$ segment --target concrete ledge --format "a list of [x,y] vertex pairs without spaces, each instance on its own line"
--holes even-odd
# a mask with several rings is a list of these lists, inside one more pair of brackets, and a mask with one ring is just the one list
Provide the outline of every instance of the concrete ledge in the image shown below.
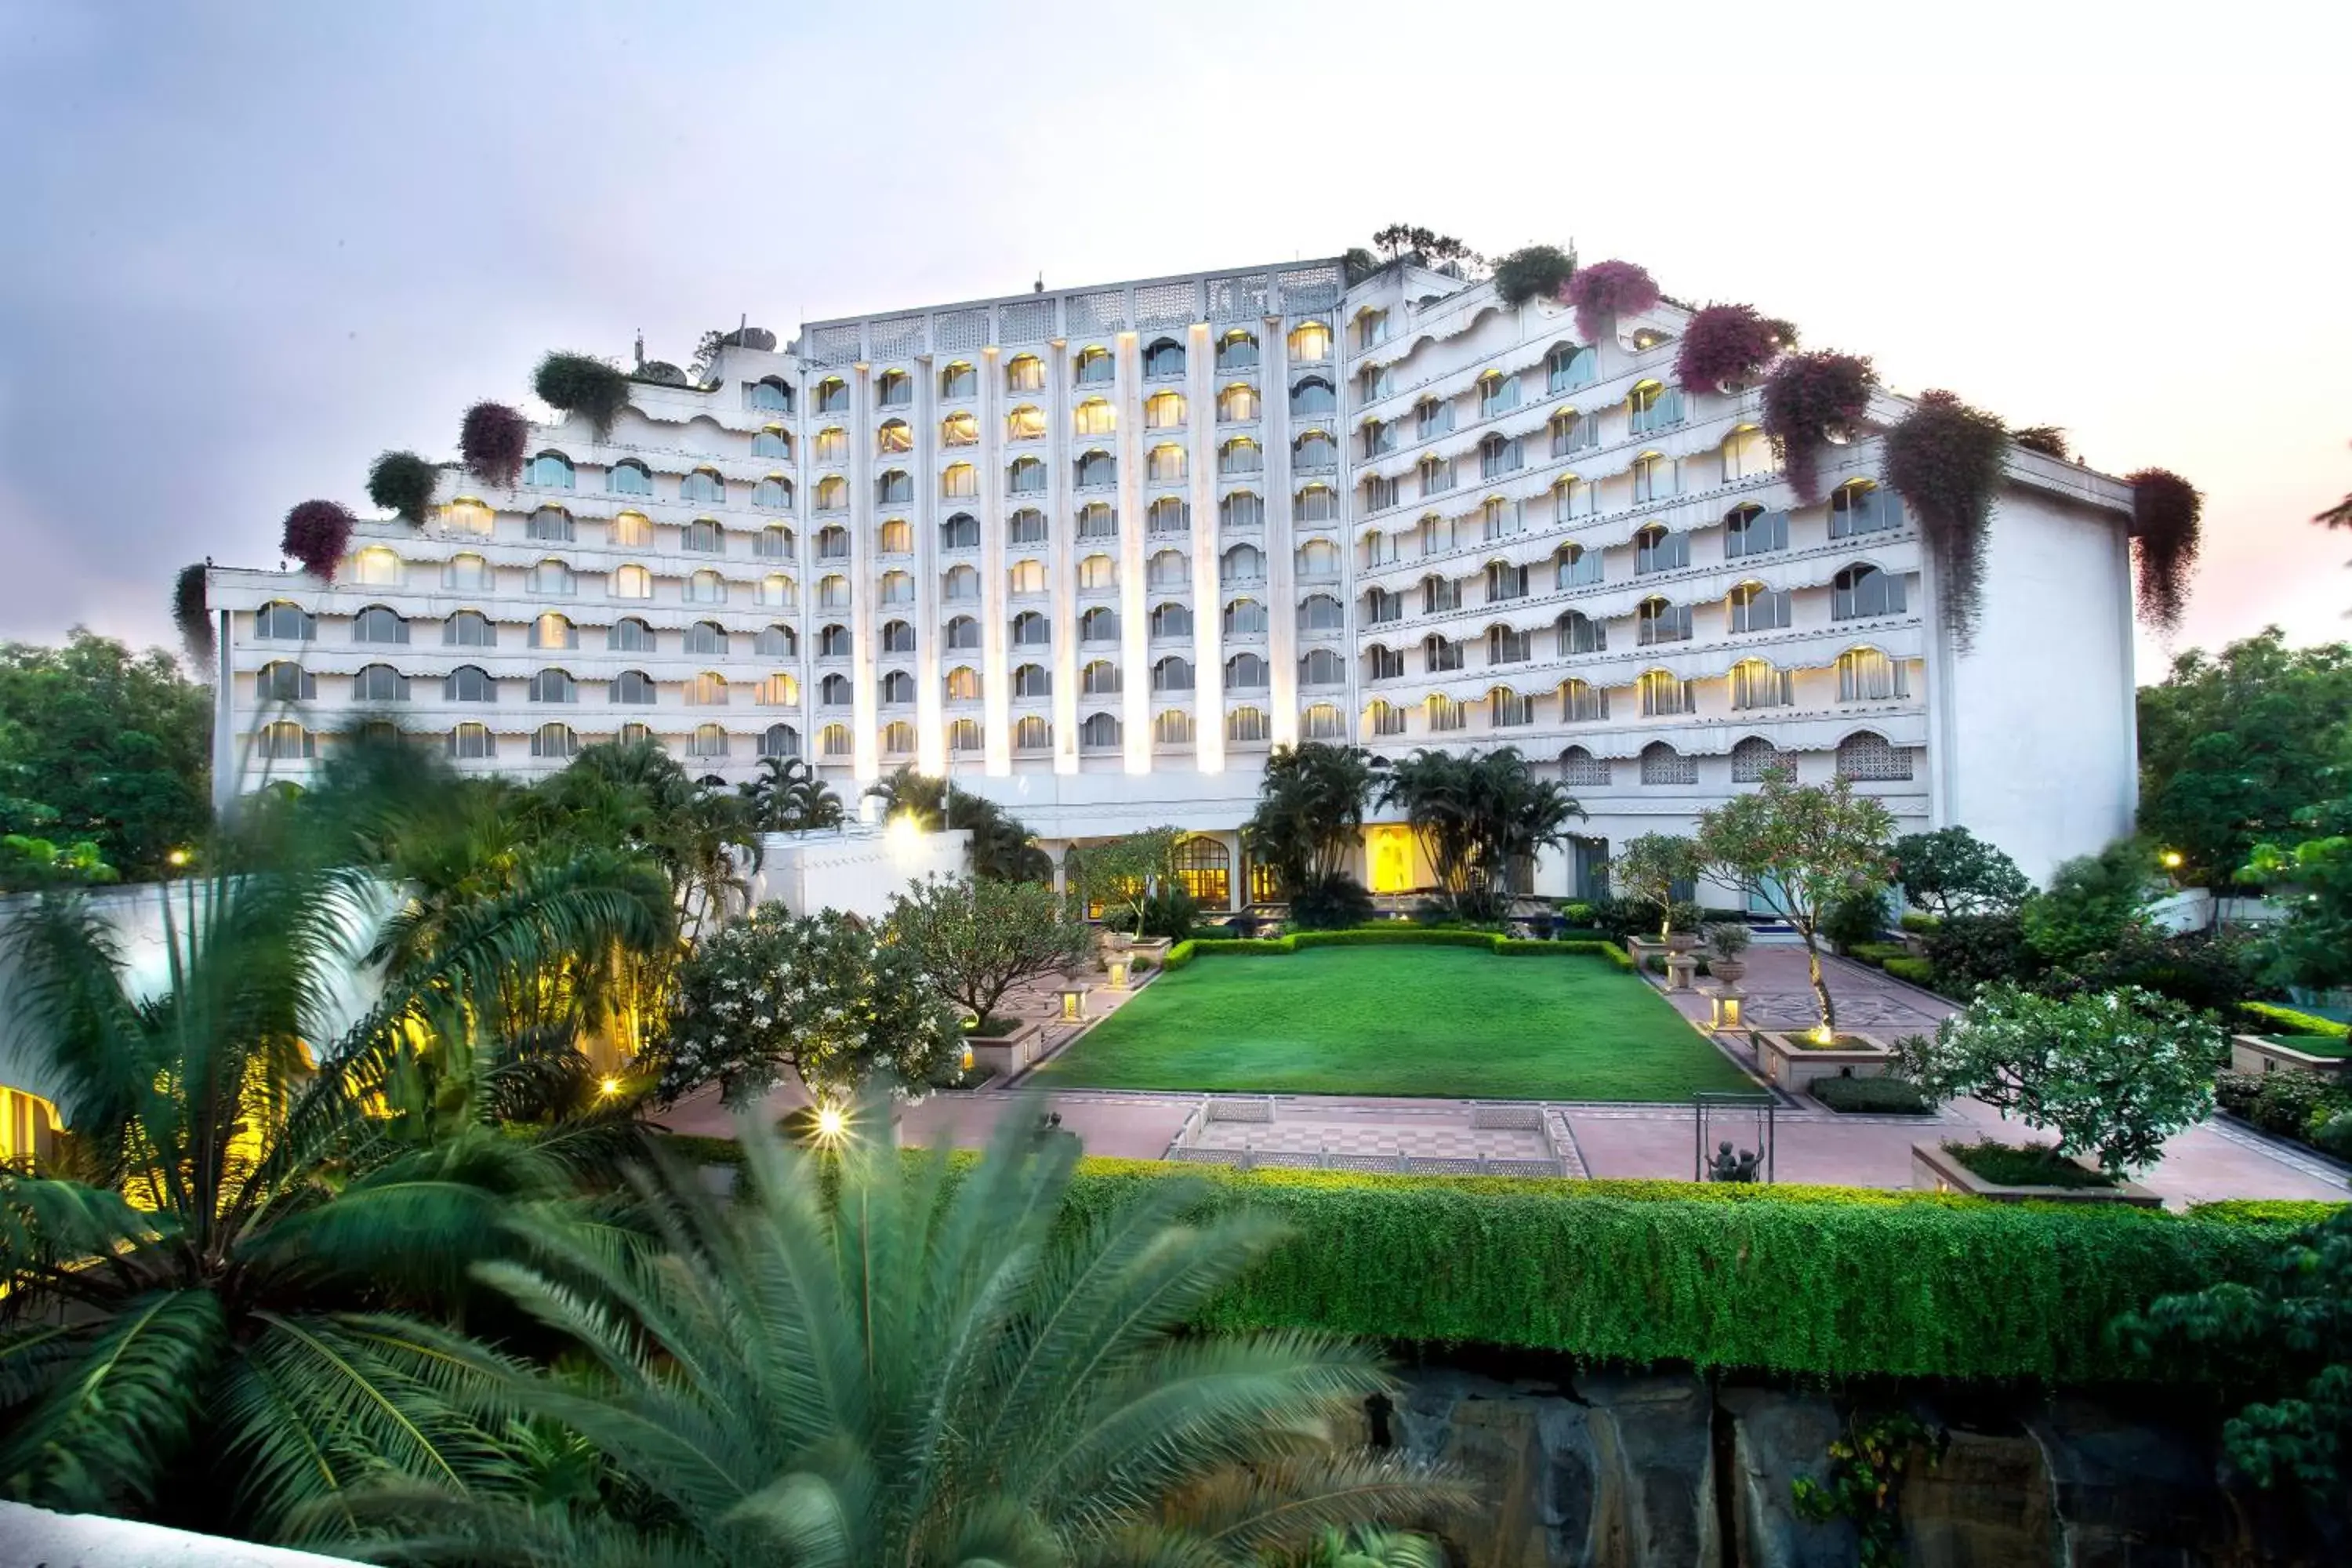
[[1026,1021],[1006,1035],[988,1037],[965,1036],[963,1043],[971,1049],[975,1066],[989,1070],[1001,1079],[1009,1079],[1033,1065],[1042,1052],[1044,1030],[1038,1020]]
[[1943,1149],[1938,1142],[1916,1142],[1913,1146],[1913,1187],[1917,1190],[1964,1194],[2005,1202],[2034,1201],[2070,1204],[2118,1204],[2148,1208],[2162,1207],[2161,1196],[2138,1184],[2124,1182],[2106,1187],[2009,1186],[1989,1182],[1977,1175]]
[[350,1568],[349,1560],[197,1534],[100,1516],[57,1513],[11,1502],[0,1502],[0,1568]]
[[2315,1056],[2263,1037],[2249,1035],[2232,1036],[2231,1068],[2237,1072],[2263,1073],[2287,1069],[2305,1071],[2331,1078],[2342,1077],[2352,1066],[2352,1058]]
[[1801,1092],[1815,1080],[1825,1078],[1884,1076],[1895,1058],[1890,1047],[1869,1036],[1852,1031],[1840,1031],[1841,1037],[1855,1043],[1833,1047],[1814,1047],[1805,1045],[1798,1035],[1782,1032],[1760,1032],[1758,1037],[1758,1063],[1769,1083],[1790,1092]]

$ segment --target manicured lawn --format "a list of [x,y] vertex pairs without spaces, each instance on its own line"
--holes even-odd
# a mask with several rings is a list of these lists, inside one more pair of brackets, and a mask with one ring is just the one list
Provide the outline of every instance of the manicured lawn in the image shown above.
[[1633,1100],[1681,1100],[1696,1089],[1733,1089],[1755,1086],[1644,983],[1596,957],[1507,957],[1452,947],[1314,949],[1288,956],[1205,956],[1154,983],[1087,1034],[1045,1071],[1046,1083],[1071,1086],[1465,1098]]

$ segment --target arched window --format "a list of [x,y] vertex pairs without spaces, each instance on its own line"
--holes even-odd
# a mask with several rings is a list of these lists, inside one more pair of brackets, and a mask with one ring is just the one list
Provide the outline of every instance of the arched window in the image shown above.
[[493,532],[494,514],[488,507],[471,498],[462,498],[452,501],[443,508],[440,515],[441,526],[446,532],[473,537],[488,538]]
[[769,676],[758,682],[754,689],[754,700],[757,705],[764,707],[797,707],[801,699],[796,679],[789,673],[780,672]]
[[1649,452],[1637,456],[1628,468],[1633,480],[1633,499],[1638,504],[1664,500],[1677,493],[1675,474],[1671,460],[1662,453]]
[[981,545],[979,520],[968,513],[957,512],[944,520],[940,526],[940,541],[942,551],[952,551],[976,549]]
[[1893,745],[1883,736],[1871,731],[1857,731],[1839,743],[1836,754],[1837,774],[1851,780],[1874,782],[1909,781],[1913,776],[1912,750]]
[[1288,335],[1287,345],[1290,357],[1296,362],[1311,363],[1326,361],[1331,357],[1334,333],[1328,324],[1319,321],[1308,321],[1300,323]]
[[1318,482],[1303,486],[1294,494],[1294,521],[1300,523],[1316,524],[1335,521],[1339,516],[1337,493],[1332,487]]
[[846,479],[837,474],[823,477],[817,482],[814,493],[814,508],[820,513],[847,510],[849,500]]
[[1433,732],[1458,731],[1465,726],[1465,708],[1460,701],[1444,694],[1432,694],[1424,701],[1425,722],[1428,729]]
[[1425,673],[1435,674],[1461,670],[1464,661],[1463,644],[1440,635],[1432,635],[1423,639],[1423,665]]
[[1023,405],[1015,407],[1007,414],[1007,440],[1015,443],[1045,439],[1046,432],[1046,421],[1043,411],[1033,405]]
[[1727,627],[1734,634],[1758,632],[1788,627],[1791,623],[1790,594],[1785,589],[1775,590],[1758,581],[1737,584],[1727,597]]
[[494,760],[496,752],[494,737],[487,725],[478,722],[463,722],[454,727],[448,737],[447,751],[449,756],[457,760]]
[[726,583],[718,572],[705,569],[692,574],[687,580],[685,596],[686,602],[702,604],[721,604],[727,601]]
[[1605,721],[1610,716],[1607,688],[1597,687],[1580,679],[1571,679],[1563,682],[1559,689],[1563,722],[1591,722]]
[[1832,620],[1864,618],[1902,613],[1906,607],[1902,581],[1869,563],[1856,563],[1841,570],[1832,581]]
[[1486,661],[1489,666],[1503,664],[1524,662],[1532,658],[1532,635],[1504,625],[1489,626],[1486,635]]
[[780,722],[767,728],[760,738],[758,753],[761,757],[796,758],[802,754],[802,736],[792,724]]
[[949,447],[976,446],[979,441],[979,428],[977,416],[969,411],[960,411],[947,416],[941,420],[940,434],[941,446]]
[[830,610],[846,610],[850,608],[852,596],[848,578],[838,574],[829,574],[820,579],[818,586],[818,606]]
[[1007,490],[1012,495],[1040,494],[1047,489],[1047,476],[1044,463],[1038,458],[1024,457],[1013,460],[1007,469]]
[[257,750],[261,759],[268,761],[309,760],[315,756],[315,741],[310,731],[299,721],[281,720],[264,724],[257,733]]
[[444,679],[443,700],[454,702],[496,702],[498,696],[497,682],[481,666],[459,666]]
[[1489,371],[1480,376],[1476,384],[1480,418],[1492,417],[1517,408],[1520,404],[1520,385],[1517,376],[1506,376],[1496,371]]
[[1051,751],[1052,734],[1050,722],[1043,717],[1032,715],[1017,719],[1013,728],[1013,744],[1016,751],[1029,752]]
[[1786,706],[1793,702],[1792,673],[1777,669],[1766,660],[1752,658],[1739,661],[1731,668],[1728,679],[1730,708],[1740,710]]
[[1643,717],[1674,716],[1694,711],[1691,683],[1662,668],[1643,673],[1637,682]]
[[1299,662],[1301,684],[1308,687],[1341,685],[1346,681],[1346,663],[1339,654],[1328,648],[1316,648],[1302,657]]
[[1558,410],[1548,423],[1550,457],[1559,458],[1598,447],[1600,438],[1599,419],[1580,415],[1578,410],[1570,407]]
[[1642,602],[1636,611],[1637,645],[1643,646],[1686,640],[1692,637],[1692,614],[1689,606],[1674,605],[1662,598],[1654,597]]
[[614,569],[610,579],[610,593],[613,597],[625,600],[650,600],[653,596],[653,579],[647,568],[635,564],[625,564]]
[[1122,727],[1118,719],[1110,712],[1097,712],[1087,717],[1080,725],[1080,744],[1082,751],[1099,752],[1116,749],[1121,744]]
[[1081,693],[1087,695],[1116,695],[1122,689],[1118,666],[1108,660],[1097,659],[1087,662],[1080,669]]
[[529,700],[541,703],[573,703],[577,701],[577,683],[567,670],[556,668],[540,670],[531,678],[529,687]]
[[1150,637],[1154,639],[1187,638],[1192,635],[1193,620],[1190,608],[1181,604],[1162,603],[1154,606],[1150,615]]
[[688,739],[685,753],[689,757],[702,759],[719,759],[726,757],[729,752],[729,736],[724,727],[717,723],[705,723],[697,726]]
[[970,565],[961,563],[950,568],[942,575],[942,595],[944,599],[952,602],[977,600],[981,594],[980,579],[976,569]]
[[623,746],[647,746],[657,752],[666,749],[648,725],[634,721],[622,722],[617,729],[614,740]]
[[751,500],[754,506],[765,510],[788,510],[793,506],[793,489],[789,480],[780,476],[772,475],[760,479],[753,488]]
[[1269,616],[1265,605],[1252,597],[1240,597],[1227,603],[1223,613],[1223,627],[1226,636],[1264,636],[1269,630]]
[[914,677],[905,670],[893,670],[885,673],[878,682],[878,695],[880,705],[887,708],[913,706],[917,697]]
[[1080,488],[1104,487],[1115,483],[1117,475],[1116,459],[1109,452],[1095,448],[1080,455],[1075,462],[1075,484]]
[[1696,756],[1682,753],[1666,742],[1655,742],[1645,747],[1640,754],[1640,783],[1644,785],[1673,785],[1696,784],[1698,780]]
[[615,515],[608,531],[608,543],[618,548],[652,548],[655,537],[653,527],[649,520],[642,513],[625,510]]
[[1219,340],[1216,350],[1215,369],[1220,372],[1236,371],[1254,368],[1259,363],[1259,345],[1256,337],[1245,329],[1235,328],[1227,331]]
[[974,753],[983,750],[983,733],[980,721],[970,716],[950,719],[946,727],[946,750],[951,755]]
[[1048,585],[1045,565],[1034,558],[1014,562],[1008,570],[1009,590],[1015,595],[1043,595],[1047,592]]
[[1493,479],[1525,468],[1524,446],[1519,440],[1507,438],[1499,434],[1491,434],[1481,439],[1478,448],[1481,479]]
[[1023,353],[1008,361],[1005,367],[1005,389],[1011,393],[1039,392],[1045,390],[1045,377],[1043,362],[1036,355]]
[[848,455],[847,431],[838,426],[828,426],[817,432],[814,441],[814,460],[820,465],[838,465],[845,462]]
[[1305,709],[1301,716],[1301,734],[1304,739],[1328,742],[1345,739],[1345,721],[1339,709],[1329,703],[1316,703]]
[[1366,647],[1367,679],[1376,681],[1402,679],[1404,673],[1403,651],[1377,642]]
[[1049,541],[1049,525],[1044,513],[1035,508],[1023,508],[1013,511],[1007,520],[1007,542],[1015,547],[1031,547],[1045,545]]
[[525,469],[524,482],[534,487],[571,489],[574,487],[574,466],[569,458],[559,452],[548,451],[535,455]]
[[1841,701],[1886,701],[1908,697],[1906,666],[1874,647],[1857,647],[1843,653],[1838,658],[1839,698]]
[[760,657],[790,658],[797,658],[798,637],[794,627],[780,624],[773,624],[761,630],[755,637],[754,650]]
[[1648,435],[1682,424],[1685,418],[1684,399],[1679,389],[1668,387],[1657,380],[1644,380],[1636,384],[1628,396],[1629,431],[1633,436]]
[[443,640],[445,646],[489,647],[497,645],[496,626],[478,612],[467,610],[455,613],[444,623]]
[[882,407],[904,406],[911,403],[913,395],[911,376],[902,370],[890,370],[883,373],[876,381],[877,405]]
[[830,724],[822,728],[819,738],[821,755],[825,759],[846,759],[853,754],[853,742],[851,733],[847,727],[840,724]]
[[1727,560],[1780,552],[1788,549],[1788,515],[1785,511],[1768,512],[1759,506],[1750,504],[1732,509],[1725,517],[1725,552]]
[[1319,376],[1308,376],[1294,384],[1290,398],[1290,412],[1295,416],[1329,415],[1337,412],[1336,392],[1330,381]]
[[1076,576],[1078,589],[1085,591],[1108,591],[1116,588],[1118,580],[1116,563],[1109,555],[1097,553],[1087,556],[1078,563]]
[[1488,563],[1484,570],[1486,600],[1489,603],[1511,600],[1525,597],[1529,591],[1528,572],[1526,565],[1496,561]]
[[884,623],[881,635],[882,649],[885,653],[914,653],[917,649],[917,640],[914,628],[908,622],[895,619]]
[[1219,423],[1254,422],[1261,417],[1261,404],[1257,389],[1251,384],[1237,383],[1227,385],[1218,394],[1217,416]]
[[902,571],[891,571],[884,574],[879,582],[879,602],[886,605],[908,605],[915,602],[916,595],[914,580],[910,574]]
[[352,581],[359,585],[385,586],[401,586],[404,579],[404,566],[398,556],[389,549],[379,546],[360,550],[353,557]]
[[793,443],[790,432],[782,426],[771,425],[764,427],[754,435],[751,450],[751,457],[790,459],[793,455]]
[[1078,385],[1108,384],[1114,381],[1116,374],[1116,363],[1110,350],[1095,344],[1080,350],[1073,361],[1075,384]]
[[384,605],[371,605],[362,609],[353,617],[352,640],[355,643],[405,644],[410,641],[408,623],[394,611]]
[[606,487],[609,493],[639,496],[651,496],[654,492],[651,472],[646,465],[635,459],[622,459],[615,462],[607,469]]
[[1192,743],[1193,734],[1192,721],[1190,713],[1181,709],[1168,709],[1156,713],[1153,720],[1153,735],[1155,745],[1162,747],[1188,746]]
[[1770,741],[1759,736],[1749,736],[1736,743],[1730,753],[1731,776],[1734,783],[1760,783],[1779,760],[1778,751]]
[[945,646],[950,649],[976,649],[982,647],[982,633],[979,622],[971,616],[960,616],[949,619],[945,628]]
[[1645,526],[1635,533],[1636,575],[1685,568],[1689,564],[1688,534],[1672,532],[1662,524],[1654,523]]
[[1165,443],[1152,447],[1147,454],[1146,479],[1152,483],[1170,483],[1182,481],[1186,472],[1186,459],[1183,448],[1175,443]]
[[530,755],[535,758],[567,759],[575,756],[581,745],[577,734],[569,725],[557,721],[541,725],[533,733],[530,743]]
[[1570,746],[1563,750],[1560,758],[1562,784],[1571,786],[1607,786],[1613,783],[1610,760],[1596,757],[1583,746]]
[[684,651],[690,655],[724,655],[729,652],[730,637],[724,626],[713,621],[698,621],[688,626],[684,638]]
[[1337,631],[1344,629],[1345,618],[1344,607],[1337,597],[1325,594],[1314,594],[1302,600],[1298,607],[1297,623],[1300,630],[1307,632]]
[[1376,737],[1402,735],[1405,732],[1408,720],[1408,710],[1382,700],[1374,700],[1366,710],[1370,734]]
[[291,603],[274,600],[259,607],[254,614],[253,637],[258,640],[279,640],[310,641],[315,638],[315,620],[310,615]]
[[947,671],[943,679],[944,695],[948,701],[966,702],[981,700],[982,693],[980,673],[968,666],[957,666]]
[[1078,405],[1073,414],[1072,427],[1075,434],[1084,436],[1100,436],[1113,434],[1116,429],[1116,415],[1112,403],[1098,397],[1086,400]]
[[1341,560],[1338,545],[1324,540],[1309,540],[1298,547],[1295,554],[1296,570],[1300,578],[1309,580],[1337,577],[1340,573]]
[[1011,627],[1011,641],[1014,647],[1049,647],[1051,640],[1050,623],[1045,616],[1037,611],[1024,611],[1013,617]]
[[1337,446],[1328,432],[1318,427],[1305,432],[1293,440],[1293,459],[1295,468],[1304,472],[1337,467]]
[[1268,689],[1270,682],[1270,669],[1266,660],[1259,654],[1244,652],[1234,656],[1225,662],[1223,685],[1230,689],[1256,690]]
[[849,531],[838,525],[828,525],[818,531],[814,539],[816,557],[819,561],[845,561],[851,558],[852,542]]
[[1186,404],[1183,395],[1172,391],[1161,391],[1146,400],[1144,405],[1145,427],[1156,429],[1174,429],[1182,427],[1186,423]]
[[571,567],[560,559],[550,558],[540,562],[530,570],[527,581],[528,591],[539,596],[567,596],[575,593],[575,581]]
[[768,377],[750,386],[751,405],[754,409],[790,412],[793,405],[793,389],[779,378]]
[[1156,692],[1189,691],[1194,689],[1195,679],[1193,668],[1190,661],[1179,656],[1169,656],[1155,662],[1151,670],[1151,689]]
[[761,578],[757,587],[756,597],[759,604],[773,607],[792,607],[796,603],[796,584],[793,578],[785,574],[769,574]]
[[544,649],[577,648],[578,645],[578,630],[571,620],[560,613],[550,611],[536,617],[532,624],[530,647]]
[[940,395],[944,401],[977,396],[977,371],[970,362],[955,361],[947,365],[940,372]]
[[1226,715],[1226,740],[1231,744],[1258,744],[1266,742],[1270,737],[1270,727],[1265,711],[1257,707],[1245,705],[1233,710]]
[[1597,550],[1588,550],[1571,542],[1561,545],[1555,555],[1555,587],[1563,590],[1596,584],[1602,580],[1602,552]]
[[816,652],[819,658],[850,658],[855,650],[852,635],[847,626],[834,622],[826,625],[820,629]]
[[701,468],[687,473],[681,479],[680,500],[694,503],[723,503],[726,498],[724,479],[715,469]]
[[493,589],[495,581],[492,569],[485,557],[468,552],[460,552],[451,557],[444,571],[443,582],[446,589],[457,592],[486,593]]
[[1252,545],[1244,543],[1230,547],[1221,558],[1220,582],[1226,585],[1263,582],[1266,576],[1265,559],[1263,552]]
[[826,707],[848,707],[854,704],[854,687],[848,677],[838,673],[825,675],[820,682],[819,703]]
[[[255,674],[254,696],[257,702],[287,702],[309,700],[315,697],[315,677],[297,664],[280,661],[263,665]],[[398,674],[388,666],[372,665],[362,669],[355,679],[354,700],[365,700],[364,690],[371,671],[381,670],[399,680]],[[400,690],[404,697],[404,684]]]
[[1588,616],[1578,611],[1570,610],[1560,616],[1555,624],[1559,655],[1562,657],[1606,651],[1605,623]]
[[728,683],[723,676],[715,671],[704,671],[698,673],[687,683],[685,700],[690,706],[716,706],[727,704],[729,693]]
[[1163,496],[1153,500],[1147,510],[1147,533],[1152,536],[1164,537],[1187,534],[1190,531],[1190,504],[1181,498],[1175,496]]
[[1174,550],[1163,550],[1153,553],[1147,564],[1147,584],[1153,589],[1181,589],[1188,585],[1190,579],[1190,565],[1185,556]]
[[[409,679],[392,666],[377,663],[362,667],[353,677],[352,699],[357,703],[393,703],[408,701],[410,694]],[[303,682],[299,693],[268,693],[257,691],[257,695],[281,695],[307,700],[313,696],[315,683],[307,672],[299,672]],[[268,667],[270,670],[293,671],[295,668],[287,664]]]
[[889,469],[877,476],[875,486],[876,504],[879,506],[898,506],[911,504],[913,498],[912,476],[903,469]]
[[1895,493],[1867,479],[1856,479],[1845,482],[1831,494],[1829,536],[1833,539],[1855,536],[1896,529],[1903,521],[1901,508]]
[[1181,343],[1171,338],[1160,338],[1151,342],[1143,353],[1143,374],[1148,379],[1161,379],[1181,377],[1186,370],[1186,351]]
[[1116,610],[1108,606],[1097,605],[1085,611],[1078,618],[1078,639],[1083,643],[1116,642],[1118,637],[1118,619]]
[[815,412],[822,414],[848,413],[851,403],[850,389],[846,382],[839,377],[826,377],[818,383],[815,389]]
[[1227,531],[1245,531],[1262,528],[1265,521],[1263,499],[1251,491],[1243,490],[1233,492],[1222,498],[1219,503],[1220,529]]
[[1532,700],[1507,686],[1498,686],[1488,690],[1487,699],[1491,724],[1497,728],[1519,727],[1530,724],[1533,720]]
[[1258,472],[1263,469],[1263,447],[1255,440],[1246,437],[1234,437],[1219,447],[1218,471],[1221,477]]
[[1721,447],[1724,484],[1733,484],[1771,474],[1780,468],[1769,440],[1763,430],[1753,425],[1740,425],[1725,438]]
[[1025,663],[1015,668],[1013,673],[1014,697],[1020,699],[1040,699],[1051,696],[1051,676],[1046,667],[1034,663]]

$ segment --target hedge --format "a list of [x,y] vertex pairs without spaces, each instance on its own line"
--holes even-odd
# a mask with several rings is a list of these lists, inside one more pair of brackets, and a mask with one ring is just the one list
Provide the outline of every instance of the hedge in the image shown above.
[[2233,1199],[2191,1205],[2189,1213],[2195,1218],[2233,1224],[2304,1226],[2322,1223],[2331,1218],[2345,1206],[2342,1202],[2325,1200]]
[[2265,1003],[2250,1001],[2241,1004],[2242,1011],[2262,1019],[2283,1034],[2343,1037],[2352,1035],[2352,1026],[2294,1009]]
[[[1198,1179],[1204,1210],[1244,1202],[1288,1218],[1295,1234],[1202,1312],[1198,1325],[1212,1330],[1314,1329],[1390,1342],[1534,1348],[1596,1360],[1802,1374],[2031,1379],[2061,1384],[2157,1375],[2106,1341],[2105,1327],[2118,1313],[2221,1278],[2252,1279],[2274,1250],[2276,1215],[2185,1216],[2113,1205],[2010,1205],[1956,1195],[1864,1189],[1623,1181],[1449,1178],[1304,1171],[1255,1172],[1091,1157],[1080,1163],[1068,1196],[1072,1218],[1098,1218],[1150,1181]],[[718,1141],[675,1141],[679,1154],[702,1159]]]
[[1887,974],[1924,988],[1931,987],[1933,976],[1933,964],[1928,959],[1908,956],[1899,956],[1887,958],[1882,966]]
[[1276,938],[1192,938],[1174,944],[1166,954],[1164,968],[1170,973],[1186,966],[1197,957],[1219,954],[1289,955],[1309,948],[1402,945],[1429,945],[1482,949],[1505,957],[1595,955],[1604,957],[1621,970],[1631,972],[1634,966],[1629,955],[1614,943],[1604,940],[1559,940],[1517,939],[1484,931],[1420,928],[1399,924],[1331,931],[1297,932]]

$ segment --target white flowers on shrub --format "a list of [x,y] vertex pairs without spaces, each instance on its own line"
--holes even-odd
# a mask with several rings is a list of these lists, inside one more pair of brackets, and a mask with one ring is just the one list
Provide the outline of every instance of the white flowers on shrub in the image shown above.
[[703,939],[680,967],[662,1054],[659,1098],[670,1102],[715,1080],[730,1106],[755,1100],[793,1072],[814,1091],[845,1097],[876,1074],[887,1075],[899,1095],[919,1095],[931,1074],[955,1062],[962,1046],[954,1011],[930,986],[909,953],[878,945],[867,923],[835,910],[803,919],[772,904]]
[[1965,1011],[1943,1020],[1934,1039],[1916,1036],[1896,1044],[1903,1066],[1933,1100],[1968,1095],[2014,1115],[2029,1127],[2056,1132],[2062,1153],[2095,1157],[2100,1169],[2116,1176],[2153,1162],[2167,1138],[2201,1121],[2212,1110],[2214,1077],[2227,1057],[2227,1038],[2217,1026],[2186,1005],[2137,987],[2054,999],[2003,984],[1985,986]]

